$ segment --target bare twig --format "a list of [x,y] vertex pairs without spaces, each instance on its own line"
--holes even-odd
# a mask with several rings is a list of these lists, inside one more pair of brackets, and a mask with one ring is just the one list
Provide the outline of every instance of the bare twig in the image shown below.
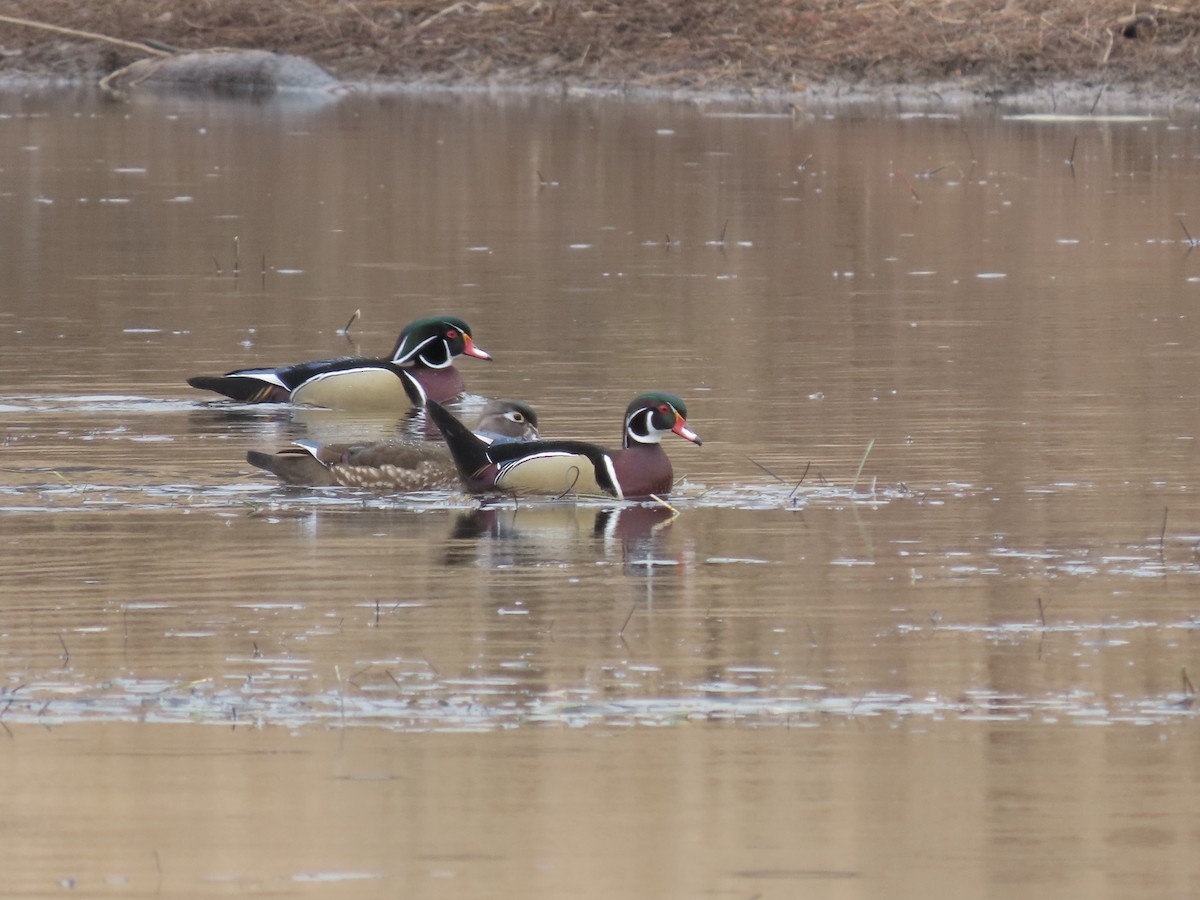
[[0,15],[0,22],[43,30],[74,37],[100,41],[134,50],[151,55],[162,57],[171,57],[173,53],[139,42],[125,40],[96,33],[79,30],[12,16]]
[[412,30],[414,34],[419,32],[428,27],[441,18],[459,11],[465,8],[470,8],[470,4],[463,2],[457,2],[431,15],[414,26]]
[[[573,475],[571,483],[567,485],[564,491],[554,499],[561,500],[569,494],[573,492],[577,486],[581,475],[581,471],[577,466],[572,466],[568,472]],[[514,500],[516,499],[514,494]]]

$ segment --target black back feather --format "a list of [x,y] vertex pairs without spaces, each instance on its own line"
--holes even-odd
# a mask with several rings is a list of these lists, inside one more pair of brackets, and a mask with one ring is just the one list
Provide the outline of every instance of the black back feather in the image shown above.
[[489,444],[481,439],[438,402],[428,399],[424,406],[430,419],[441,431],[462,478],[469,481],[481,470],[491,463],[488,454]]

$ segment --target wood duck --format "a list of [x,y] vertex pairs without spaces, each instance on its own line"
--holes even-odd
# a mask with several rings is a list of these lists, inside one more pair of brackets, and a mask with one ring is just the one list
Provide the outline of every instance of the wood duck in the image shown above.
[[540,440],[522,443],[490,444],[479,438],[436,401],[426,401],[426,412],[442,431],[466,490],[473,493],[500,491],[561,496],[570,493],[631,499],[669,492],[673,484],[673,468],[660,440],[671,432],[699,445],[702,440],[687,425],[685,404],[676,396],[663,392],[649,392],[636,397],[625,410],[623,448],[613,452],[589,443],[566,440]]
[[[290,485],[365,487],[399,492],[455,488],[458,484],[458,472],[448,447],[443,443],[400,441],[321,445],[314,441],[295,441],[296,446],[273,453],[250,450],[246,458],[249,463],[276,475]],[[486,445],[537,440],[539,436],[536,411],[527,404],[510,400],[497,400],[488,402],[472,434]]]
[[339,409],[368,410],[398,410],[411,406],[422,407],[427,398],[446,403],[464,391],[464,381],[452,360],[461,354],[489,361],[493,357],[474,343],[469,326],[462,318],[445,316],[419,319],[404,327],[390,358],[345,357],[310,361],[282,367],[235,370],[221,376],[198,376],[187,379],[190,386],[218,393],[240,402],[292,402]]

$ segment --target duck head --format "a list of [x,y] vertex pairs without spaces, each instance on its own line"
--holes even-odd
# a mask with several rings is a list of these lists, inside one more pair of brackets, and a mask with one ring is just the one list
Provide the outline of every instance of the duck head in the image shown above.
[[493,400],[487,404],[473,430],[478,433],[484,432],[523,442],[539,439],[537,412],[529,404],[513,400]]
[[680,398],[670,393],[656,391],[642,394],[633,400],[626,409],[624,436],[624,447],[659,443],[666,434],[673,433],[698,445],[702,443],[701,438],[686,425],[686,405]]
[[465,355],[485,360],[492,360],[491,355],[475,344],[471,335],[470,326],[461,318],[449,316],[418,319],[406,325],[401,332],[392,355],[392,362],[403,365],[414,362],[433,368],[444,368],[453,364],[454,356]]

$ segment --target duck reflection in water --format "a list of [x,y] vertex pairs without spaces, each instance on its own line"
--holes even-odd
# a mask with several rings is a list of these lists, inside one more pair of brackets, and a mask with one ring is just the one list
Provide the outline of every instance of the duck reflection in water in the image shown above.
[[659,557],[665,536],[678,513],[667,505],[587,507],[571,503],[540,503],[523,506],[486,506],[460,514],[455,521],[446,555],[446,565],[543,566],[556,560],[566,563],[578,562],[580,555],[592,556],[598,543],[604,557],[622,561],[631,573],[645,574],[660,564],[674,564],[674,560]]

